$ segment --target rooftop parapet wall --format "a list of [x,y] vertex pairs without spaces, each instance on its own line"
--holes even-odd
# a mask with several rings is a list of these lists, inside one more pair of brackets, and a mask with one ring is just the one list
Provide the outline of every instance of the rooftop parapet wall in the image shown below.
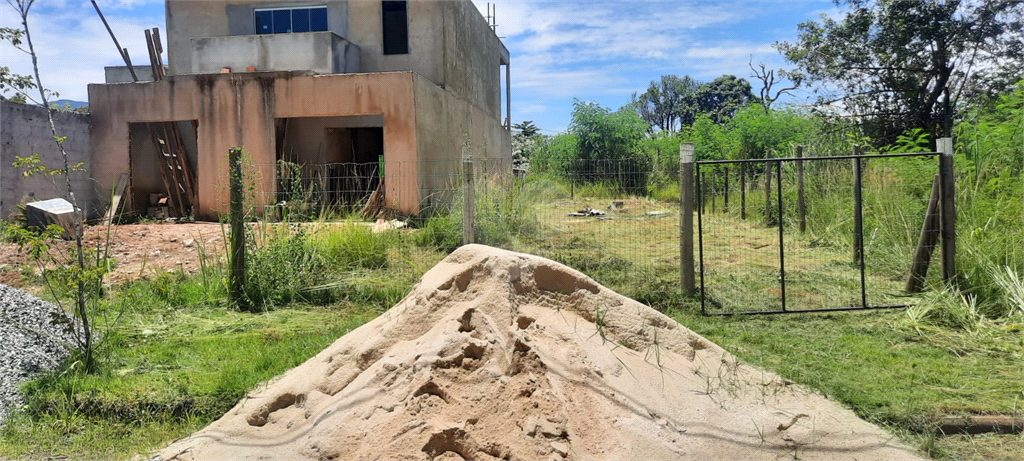
[[359,73],[359,51],[358,47],[330,31],[287,34],[230,36],[220,37],[198,38],[192,40],[192,74],[219,73],[225,67],[237,72],[253,67],[258,71],[299,71],[308,70],[318,74],[347,73]]

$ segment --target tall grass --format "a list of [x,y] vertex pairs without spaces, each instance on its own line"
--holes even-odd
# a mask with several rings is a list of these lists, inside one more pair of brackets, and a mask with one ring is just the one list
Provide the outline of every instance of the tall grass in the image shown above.
[[[475,243],[508,248],[520,240],[535,238],[538,227],[537,215],[533,207],[541,201],[566,195],[565,186],[548,176],[540,177],[535,181],[516,179],[504,176],[485,176],[474,183],[474,235]],[[461,188],[453,194],[452,205],[436,211],[420,223],[421,228],[415,235],[415,242],[421,246],[430,246],[449,253],[462,244],[463,192]]]

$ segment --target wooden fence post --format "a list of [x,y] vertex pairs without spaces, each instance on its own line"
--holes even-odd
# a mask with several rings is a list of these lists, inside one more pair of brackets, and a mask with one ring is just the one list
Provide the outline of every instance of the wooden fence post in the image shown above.
[[[803,160],[796,161],[797,170],[798,192],[798,221],[799,231],[803,234],[806,230],[806,208],[804,182]],[[798,145],[796,149],[796,158],[801,159],[803,156],[803,150],[804,146]]]
[[230,220],[230,264],[231,268],[229,284],[229,295],[231,304],[237,308],[245,310],[248,306],[244,296],[245,277],[245,245],[244,218],[244,187],[242,175],[242,166],[241,161],[242,149],[236,147],[229,150]]
[[463,189],[463,244],[471,244],[475,242],[474,229],[474,194],[473,161],[471,156],[464,154],[463,159],[463,174],[464,178]]
[[[862,258],[863,238],[862,179],[861,158],[855,158],[852,160],[854,180],[853,189],[854,206],[853,239],[852,252],[853,262],[856,264],[860,262]],[[860,145],[853,145],[853,155],[860,155]]]
[[904,289],[909,293],[917,293],[921,291],[924,285],[932,254],[940,233],[939,211],[940,193],[940,175],[936,174],[934,180],[928,205],[908,279]]
[[681,143],[680,149],[680,259],[681,279],[683,294],[687,296],[695,295],[694,250],[693,240],[694,186],[694,143]]
[[940,190],[940,213],[942,245],[942,278],[947,284],[955,281],[956,275],[955,259],[956,245],[956,221],[954,168],[953,163],[953,144],[951,138],[941,138],[937,140],[938,150],[941,154],[939,158]]

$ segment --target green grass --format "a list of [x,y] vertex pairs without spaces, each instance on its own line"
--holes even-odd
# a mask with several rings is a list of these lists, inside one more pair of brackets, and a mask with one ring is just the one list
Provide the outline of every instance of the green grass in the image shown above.
[[137,453],[145,453],[212,422],[229,409],[251,388],[303,362],[338,338],[375,316],[376,310],[305,308],[297,307],[255,315],[238,313],[218,308],[169,309],[138,315],[114,332],[100,350],[100,371],[86,375],[74,373],[53,374],[27,386],[27,414],[13,420],[3,430],[3,456],[17,458],[39,456],[102,459],[122,458]]
[[[1022,413],[1022,322],[1018,313],[993,318],[956,295],[936,293],[913,299],[913,309],[781,316],[702,317],[696,300],[681,296],[678,283],[678,204],[594,189],[595,197],[568,194],[568,188],[549,177],[522,185],[515,196],[503,196],[492,185],[477,204],[485,241],[503,230],[512,235],[486,242],[555,259],[583,271],[614,290],[669,313],[676,320],[736,354],[743,361],[766,368],[845,404],[867,420],[886,426],[907,441],[939,459],[1024,458],[1020,436],[934,437],[935,423],[943,415]],[[271,303],[260,314],[238,313],[226,308],[221,270],[211,270],[207,277],[170,274],[114,289],[105,307],[113,314],[124,305],[127,310],[100,350],[100,372],[85,376],[70,370],[29,384],[28,411],[15,419],[0,434],[0,457],[23,458],[125,458],[144,454],[209,423],[231,407],[246,391],[312,356],[337,338],[401,300],[418,278],[458,243],[459,213],[437,215],[409,233],[371,234],[360,223],[312,224],[297,233],[284,226],[269,230],[259,246],[266,272],[297,257],[304,263],[298,269],[319,274],[288,288],[298,295]],[[772,301],[755,282],[767,278],[778,250],[760,246],[778,236],[773,228],[764,228],[755,212],[747,222],[737,219],[735,204],[730,214],[704,215],[720,232],[705,244],[715,269],[738,280],[716,286],[721,299],[764,306]],[[840,287],[854,287],[847,238],[837,237],[843,222],[802,235],[787,233],[787,263],[793,282],[789,295],[801,302],[836,303]],[[884,296],[902,283],[890,265],[869,266],[870,293]],[[587,206],[607,210],[610,200],[623,200],[626,207],[603,218],[571,218],[565,214]]]
[[271,305],[259,313],[238,312],[227,307],[223,282],[216,280],[223,270],[190,276],[174,273],[124,284],[107,293],[98,316],[112,326],[98,350],[99,370],[90,374],[79,373],[73,358],[64,368],[26,385],[26,411],[13,418],[0,432],[0,458],[44,458],[63,457],[93,459],[127,458],[147,454],[216,420],[252,388],[297,365],[399,301],[424,272],[445,256],[429,248],[419,248],[400,233],[378,235],[349,223],[335,225],[309,224],[307,229],[261,239],[257,251],[269,252],[272,260],[288,255],[275,244],[316,263],[325,274],[319,286],[306,283],[291,288],[302,293],[327,292],[330,296],[305,296],[320,303],[298,302]]
[[[1022,400],[1022,362],[1021,325],[1012,323],[993,326],[985,337],[943,330],[941,334],[919,334],[912,326],[903,310],[771,316],[702,317],[693,310],[677,309],[669,313],[679,322],[738,355],[741,360],[772,370],[787,378],[810,387],[850,407],[862,418],[887,427],[920,448],[928,448],[929,435],[934,433],[940,417],[976,414],[1011,414],[1020,416],[1024,407]],[[943,439],[931,454],[944,459],[971,458],[970,439],[965,437],[962,445]],[[1016,448],[1002,451],[1014,455],[1003,459],[1020,459],[1024,453],[1024,445],[1019,444],[1020,435],[1001,437],[1007,441],[1017,440]]]

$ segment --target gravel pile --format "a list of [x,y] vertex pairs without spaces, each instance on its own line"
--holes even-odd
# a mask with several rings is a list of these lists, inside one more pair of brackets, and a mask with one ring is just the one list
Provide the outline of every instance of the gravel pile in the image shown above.
[[0,283],[0,367],[0,425],[2,425],[7,415],[23,403],[17,387],[39,372],[55,368],[69,355],[67,344],[73,343],[73,338],[63,325],[54,325],[51,321],[62,313],[60,308],[18,289]]

